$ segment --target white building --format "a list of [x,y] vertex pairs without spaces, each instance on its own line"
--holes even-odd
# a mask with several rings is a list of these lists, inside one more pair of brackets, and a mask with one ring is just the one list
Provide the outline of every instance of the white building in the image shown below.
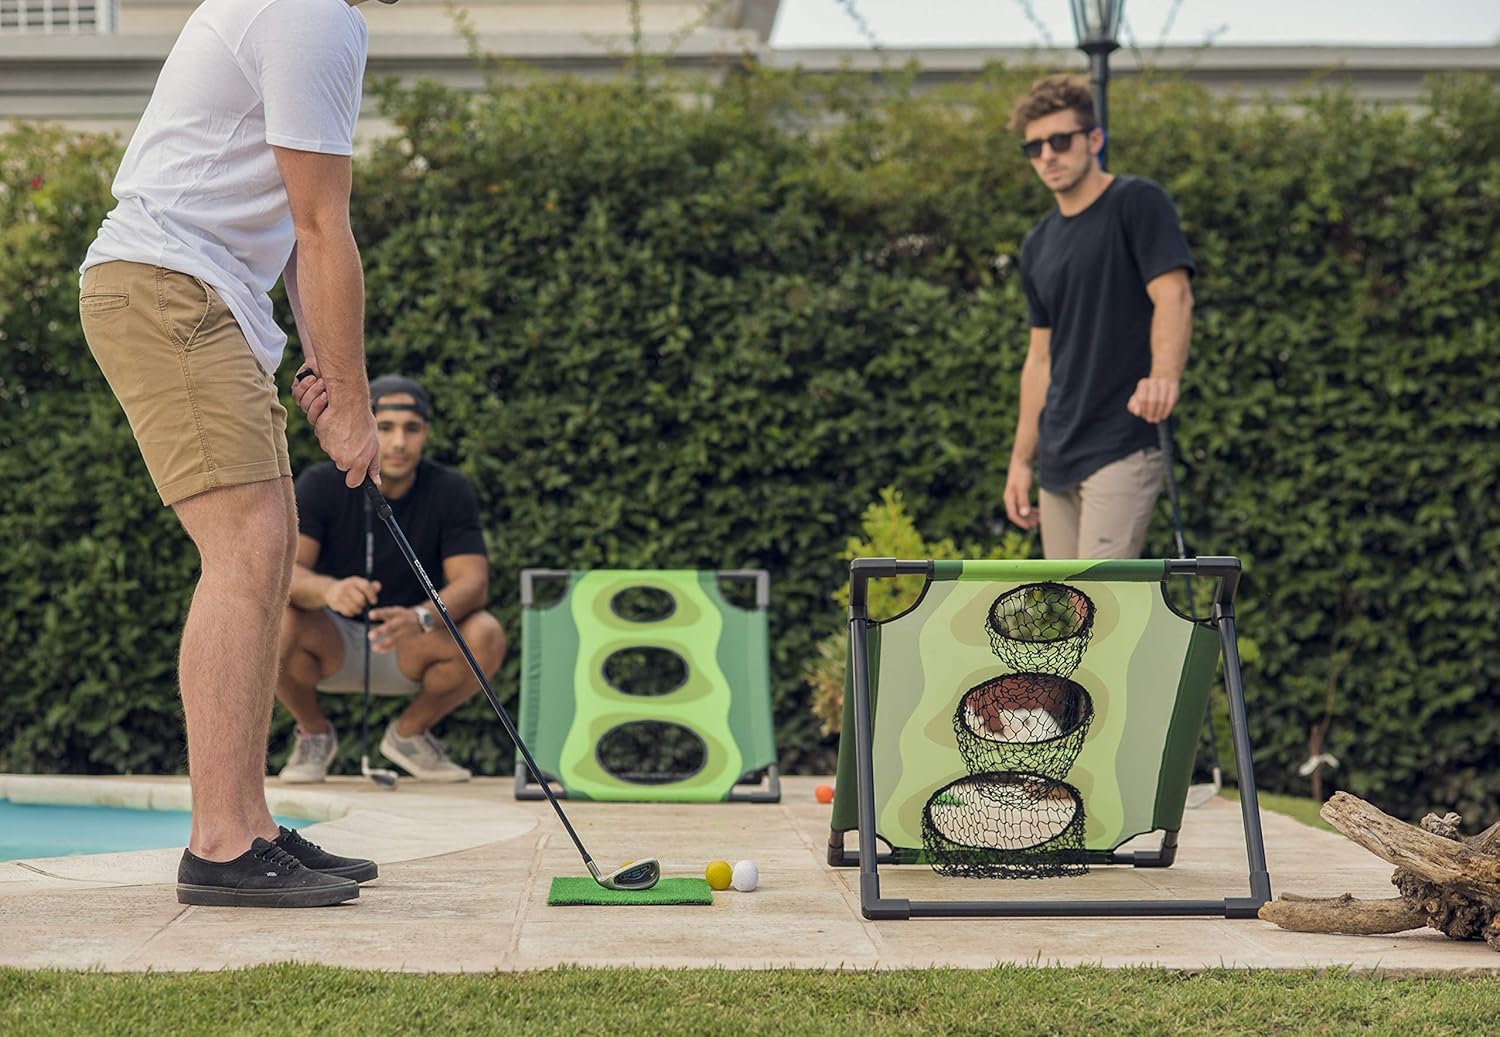
[[[920,82],[934,84],[965,78],[990,61],[1086,69],[1084,56],[1072,49],[814,50],[774,49],[768,44],[781,0],[582,0],[472,0],[456,8],[446,0],[403,0],[394,7],[370,2],[364,9],[370,29],[369,75],[425,78],[460,87],[477,87],[484,80],[454,22],[459,10],[485,52],[505,58],[508,68],[595,77],[616,77],[624,71],[637,28],[643,50],[663,57],[668,67],[718,77],[747,60],[776,67],[836,68],[845,64],[870,71],[915,60],[925,69]],[[143,110],[162,61],[197,0],[0,0],[0,119],[53,120],[78,129],[112,131],[127,136]],[[1179,70],[1218,93],[1235,91],[1247,99],[1286,95],[1317,74],[1348,81],[1362,95],[1395,104],[1415,104],[1428,73],[1471,70],[1500,76],[1500,47],[1164,47],[1151,56],[1155,68]],[[1136,70],[1131,53],[1122,50],[1110,62],[1113,76],[1128,77]],[[360,132],[366,138],[385,129],[367,104]],[[639,26],[632,25],[632,9],[639,11]]]

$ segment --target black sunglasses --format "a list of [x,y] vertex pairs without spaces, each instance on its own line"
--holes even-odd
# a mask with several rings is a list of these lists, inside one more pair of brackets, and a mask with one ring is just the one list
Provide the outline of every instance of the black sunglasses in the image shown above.
[[1061,154],[1066,152],[1070,149],[1073,136],[1080,134],[1087,134],[1092,132],[1092,126],[1063,133],[1056,133],[1047,137],[1023,142],[1020,146],[1024,154],[1031,159],[1035,159],[1041,156],[1044,144],[1049,145],[1054,153]]

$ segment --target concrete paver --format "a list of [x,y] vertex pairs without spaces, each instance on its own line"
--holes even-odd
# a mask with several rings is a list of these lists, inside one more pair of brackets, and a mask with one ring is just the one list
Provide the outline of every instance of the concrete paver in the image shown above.
[[[330,818],[307,829],[307,836],[337,852],[374,855],[382,873],[353,904],[313,911],[183,908],[174,902],[175,850],[0,864],[0,964],[29,967],[196,970],[286,961],[417,972],[516,970],[559,965],[856,969],[1025,963],[1280,968],[1337,966],[1394,973],[1500,973],[1500,956],[1481,943],[1458,943],[1429,930],[1378,938],[1292,934],[1255,919],[977,919],[870,922],[859,915],[857,871],[828,868],[824,856],[830,808],[816,803],[811,790],[827,777],[788,777],[780,804],[695,805],[564,803],[570,818],[602,868],[654,853],[668,876],[700,876],[707,860],[753,858],[761,865],[761,889],[747,894],[725,890],[710,907],[548,907],[546,897],[552,876],[584,874],[583,864],[545,802],[515,802],[507,779],[483,779],[453,787],[406,782],[392,794],[357,778],[335,779],[315,791],[267,782],[275,810],[298,798],[301,816]],[[1237,803],[1217,799],[1187,813],[1178,862],[1168,869],[1093,868],[1086,877],[1009,882],[944,879],[925,868],[881,868],[883,893],[920,899],[1031,898],[1216,898],[1245,895],[1245,860]],[[1391,896],[1390,866],[1343,838],[1267,812],[1263,819],[1273,889],[1315,895]],[[112,779],[111,802],[180,806],[187,788],[182,779]],[[0,796],[37,780],[0,776]]]

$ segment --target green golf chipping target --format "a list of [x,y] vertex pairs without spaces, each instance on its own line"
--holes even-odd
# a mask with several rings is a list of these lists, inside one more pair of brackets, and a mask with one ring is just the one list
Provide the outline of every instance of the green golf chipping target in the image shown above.
[[[521,731],[542,769],[572,798],[612,801],[719,802],[728,799],[779,799],[770,699],[768,632],[764,573],[666,570],[572,572],[523,570]],[[757,580],[757,607],[743,608],[725,599],[718,582],[730,576]],[[562,597],[544,606],[534,602],[532,584],[547,579],[564,582]],[[765,770],[771,790],[746,794],[735,791],[743,778]],[[530,798],[529,774],[517,771],[517,795]]]
[[[1242,565],[1231,556],[1186,559],[1081,561],[853,559],[850,569],[849,649],[838,765],[827,854],[834,867],[858,867],[861,913],[868,919],[1207,915],[1250,919],[1271,898],[1248,737],[1233,610]],[[1189,780],[1208,695],[1220,661],[1238,755],[1249,896],[1216,898],[1101,897],[1086,892],[1091,866],[1171,867],[1177,855]],[[945,877],[992,879],[1078,876],[1065,895],[1033,900],[974,883],[957,883],[928,900],[881,888],[887,867],[925,864]],[[872,585],[918,575],[926,577],[916,602],[895,618],[871,619]],[[1169,578],[1207,582],[1213,608],[1204,616],[1179,612],[1164,593]],[[1159,831],[1159,845],[1126,842]]]
[[[952,783],[977,773],[1007,771],[1031,773],[1075,788],[1083,805],[1083,845],[1088,851],[1109,852],[1140,833],[1178,829],[1217,648],[1212,630],[1182,620],[1162,598],[1159,580],[1091,578],[1089,570],[1132,575],[1143,563],[1000,563],[936,562],[937,574],[907,613],[869,628],[869,668],[875,709],[871,734],[877,831],[899,861],[932,863],[922,840],[929,802]],[[853,796],[835,801],[835,826],[855,827]],[[841,755],[839,791],[853,788],[852,755]],[[852,732],[852,699],[846,692],[845,738]],[[1005,579],[1009,572],[1043,577]]]

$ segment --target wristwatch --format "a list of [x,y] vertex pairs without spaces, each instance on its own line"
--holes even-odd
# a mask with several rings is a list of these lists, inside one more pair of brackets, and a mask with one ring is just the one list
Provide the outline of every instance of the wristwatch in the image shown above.
[[425,605],[416,605],[414,610],[420,625],[422,633],[430,632],[436,625],[436,620],[431,610]]

